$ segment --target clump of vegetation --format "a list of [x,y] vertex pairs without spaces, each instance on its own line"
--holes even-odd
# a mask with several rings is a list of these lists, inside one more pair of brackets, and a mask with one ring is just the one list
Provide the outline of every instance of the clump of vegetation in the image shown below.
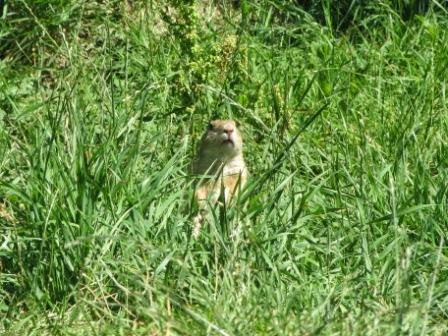
[[[39,1],[5,1],[0,30],[0,329],[8,335],[56,334],[67,335],[230,334],[339,334],[362,335],[395,334],[446,335],[448,288],[447,248],[448,116],[445,95],[447,72],[448,21],[445,8],[437,1],[420,8],[417,2],[380,2],[375,6],[351,2],[243,1],[222,2],[180,1]],[[235,207],[214,213],[198,240],[192,240],[192,180],[188,169],[195,145],[208,118],[238,118],[245,138],[245,153],[251,176]]]

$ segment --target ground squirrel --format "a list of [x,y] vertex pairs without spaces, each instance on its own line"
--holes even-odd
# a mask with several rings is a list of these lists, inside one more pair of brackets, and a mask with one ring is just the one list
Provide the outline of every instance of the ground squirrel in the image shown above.
[[193,161],[192,170],[193,174],[198,175],[200,179],[195,191],[195,198],[199,208],[198,215],[194,218],[195,226],[193,230],[193,235],[197,238],[205,215],[208,202],[213,205],[219,201],[223,202],[227,205],[230,201],[232,197],[236,195],[241,187],[245,184],[248,174],[242,151],[243,142],[234,120],[213,120],[209,124],[200,142],[196,156]]

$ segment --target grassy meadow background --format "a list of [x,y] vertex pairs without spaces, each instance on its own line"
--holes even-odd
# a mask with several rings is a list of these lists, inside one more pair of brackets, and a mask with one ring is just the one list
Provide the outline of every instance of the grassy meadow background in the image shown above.
[[[448,91],[448,15],[445,2],[389,1],[356,2],[346,1],[145,1],[5,0],[0,26],[0,331],[3,335],[446,335],[448,331]],[[193,180],[188,166],[206,122],[212,118],[235,118],[240,122],[251,179],[234,207],[213,212],[198,241],[191,239]]]

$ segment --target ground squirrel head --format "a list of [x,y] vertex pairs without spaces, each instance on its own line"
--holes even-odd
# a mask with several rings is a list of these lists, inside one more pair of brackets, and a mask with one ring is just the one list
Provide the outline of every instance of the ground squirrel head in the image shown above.
[[220,157],[223,159],[230,159],[242,153],[242,139],[237,127],[235,120],[214,120],[209,122],[207,129],[201,141],[201,150],[206,152],[209,154],[214,154],[215,157]]

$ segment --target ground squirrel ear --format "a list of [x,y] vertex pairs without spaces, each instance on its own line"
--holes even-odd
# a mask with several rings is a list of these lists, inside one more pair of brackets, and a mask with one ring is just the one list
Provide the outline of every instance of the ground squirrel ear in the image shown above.
[[212,130],[213,129],[213,125],[212,122],[209,122],[207,126],[207,127],[208,130]]
[[241,122],[240,124],[239,120],[234,119],[235,124],[238,128],[239,127],[241,126]]

